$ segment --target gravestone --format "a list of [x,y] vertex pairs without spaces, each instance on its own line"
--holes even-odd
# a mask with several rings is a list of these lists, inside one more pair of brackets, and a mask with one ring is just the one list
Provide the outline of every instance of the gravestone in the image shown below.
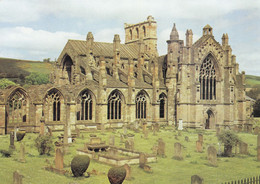
[[140,153],[139,156],[139,167],[144,168],[145,164],[146,166],[147,160],[145,153]]
[[191,184],[203,184],[204,182],[203,178],[201,178],[201,177],[197,175],[193,175],[191,178]]
[[158,148],[157,155],[160,156],[164,157],[165,155],[165,142],[160,138],[158,141]]
[[14,140],[14,132],[10,132],[10,143],[9,148],[11,149],[15,149]]
[[20,154],[19,161],[21,162],[25,162],[25,148],[23,143],[21,141],[20,146]]
[[124,167],[126,171],[126,175],[125,179],[127,180],[131,180],[131,167],[127,164],[125,164]]
[[63,151],[61,147],[56,147],[55,153],[56,151],[55,160],[55,168],[59,170],[62,170],[63,168]]
[[182,151],[182,145],[181,144],[177,142],[177,143],[174,144],[174,157],[173,158],[177,160],[183,160]]
[[114,146],[115,144],[115,136],[114,135],[110,135],[109,140],[109,145]]
[[248,144],[244,142],[241,141],[239,144],[239,153],[241,154],[243,154],[247,155],[248,153]]
[[197,142],[196,140],[196,151],[200,153],[203,151],[203,143],[198,140]]
[[217,151],[214,146],[209,146],[208,149],[208,157],[207,155],[209,165],[213,166],[217,166]]
[[13,184],[22,184],[22,179],[23,177],[20,173],[19,175],[19,171],[15,171],[14,173],[13,171]]
[[142,124],[142,128],[144,134],[146,132],[147,124],[148,123],[144,122]]
[[199,141],[203,143],[203,134],[198,134],[198,141]]
[[128,139],[130,146],[130,150],[134,150],[134,136],[129,136]]
[[179,130],[183,130],[183,123],[182,119],[179,119],[178,131]]
[[257,135],[260,133],[259,131],[259,127],[257,125],[254,129],[254,134]]

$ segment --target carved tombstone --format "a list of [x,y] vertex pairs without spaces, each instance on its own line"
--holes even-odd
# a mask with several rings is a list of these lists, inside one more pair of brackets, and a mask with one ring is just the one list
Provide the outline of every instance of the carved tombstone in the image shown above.
[[158,141],[158,146],[157,155],[160,156],[164,157],[165,155],[165,142],[160,138]]
[[22,184],[22,180],[23,176],[18,173],[20,172],[16,171],[14,172],[13,173],[13,184]]
[[209,146],[208,149],[208,155],[207,156],[209,165],[213,166],[217,166],[217,151],[215,147],[213,146]]
[[244,154],[247,155],[248,153],[248,144],[244,142],[240,142],[239,145],[239,152],[240,154]]
[[177,160],[183,160],[182,151],[182,145],[179,143],[175,143],[174,146],[174,157],[173,158]]
[[15,149],[14,140],[15,139],[14,136],[14,132],[10,132],[10,143],[9,148],[11,149]]
[[142,168],[144,168],[145,164],[146,166],[147,160],[145,153],[140,153],[139,156],[139,166]]
[[203,151],[203,143],[199,141],[196,141],[196,151],[200,153]]

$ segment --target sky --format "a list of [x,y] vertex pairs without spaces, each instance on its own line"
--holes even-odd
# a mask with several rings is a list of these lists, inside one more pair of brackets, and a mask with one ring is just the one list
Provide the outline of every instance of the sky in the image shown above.
[[0,57],[6,57],[10,58],[41,61],[45,58],[50,58],[54,60],[58,58],[68,39],[74,39],[85,40],[88,32],[92,32],[94,36],[95,41],[109,42],[113,41],[114,34],[120,34],[121,43],[124,43],[124,23],[134,24],[145,21],[149,15],[152,15],[157,22],[158,51],[160,55],[166,54],[167,50],[167,45],[166,41],[169,40],[171,30],[175,22],[181,39],[185,40],[185,33],[187,29],[192,29],[194,42],[202,36],[202,29],[208,23],[213,29],[213,34],[216,40],[221,43],[221,38],[224,33],[228,33],[229,39],[233,54],[237,56],[237,61],[240,66],[240,71],[244,71],[248,74],[260,76],[260,0],[43,0],[0,0]]

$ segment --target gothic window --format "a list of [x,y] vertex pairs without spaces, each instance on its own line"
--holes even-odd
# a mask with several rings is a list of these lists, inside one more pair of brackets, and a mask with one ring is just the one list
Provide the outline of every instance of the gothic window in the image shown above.
[[163,93],[159,95],[160,106],[159,113],[159,117],[161,118],[165,118],[166,116],[166,102],[167,98],[166,100],[166,95]]
[[143,93],[145,92],[142,92],[138,94],[136,98],[136,119],[146,119],[147,115],[147,98],[145,94]]
[[8,99],[8,119],[9,123],[17,123],[26,122],[27,120],[27,114],[28,114],[27,110],[27,106],[28,102],[26,97],[20,90],[16,90]]
[[136,37],[138,40],[139,36],[139,31],[137,27],[136,29]]
[[71,82],[72,78],[72,67],[73,63],[71,58],[69,58],[71,57],[67,55],[64,60],[63,66],[63,70],[66,71],[69,82]]
[[146,29],[144,25],[143,27],[144,39],[146,36]]
[[45,109],[46,113],[43,113],[47,115],[47,119],[50,121],[60,121],[61,119],[61,104],[62,98],[58,90],[54,89],[48,92],[45,98]]
[[114,91],[110,94],[110,95],[108,99],[108,104],[107,106],[108,110],[107,115],[107,119],[112,119],[110,120],[114,119],[116,120],[117,119],[121,119],[121,117],[122,111],[121,113],[122,105],[122,100],[118,91],[116,90]]
[[80,107],[78,112],[77,113],[77,120],[92,120],[93,112],[93,101],[91,96],[88,90],[86,90],[82,92],[79,96],[77,100],[77,105]]
[[207,100],[215,100],[216,98],[216,73],[212,55],[210,55],[206,57],[201,66],[200,73],[200,79],[199,77],[200,85],[200,99]]
[[130,35],[130,40],[132,40],[133,39],[132,30],[129,31]]

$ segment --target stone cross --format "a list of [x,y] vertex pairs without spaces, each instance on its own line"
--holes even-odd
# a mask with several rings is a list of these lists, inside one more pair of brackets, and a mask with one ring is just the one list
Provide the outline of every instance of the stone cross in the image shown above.
[[55,153],[56,151],[55,160],[55,168],[59,170],[62,170],[63,168],[63,151],[61,147],[56,147]]
[[11,149],[15,149],[14,140],[14,132],[10,132],[10,143],[9,148]]
[[25,148],[23,143],[21,141],[20,146],[20,156],[19,161],[21,162],[25,162]]
[[19,174],[19,171],[15,171],[14,173],[13,171],[13,184],[22,184],[22,180],[23,176]]
[[217,166],[217,151],[214,146],[209,146],[207,152],[208,150],[208,155],[207,156],[209,165],[213,166]]
[[174,144],[174,157],[173,158],[177,160],[182,160],[183,159],[182,154],[182,145],[181,144],[177,142],[177,143]]
[[191,178],[191,184],[203,184],[204,182],[202,177],[201,179],[201,177],[197,175],[193,175]]

